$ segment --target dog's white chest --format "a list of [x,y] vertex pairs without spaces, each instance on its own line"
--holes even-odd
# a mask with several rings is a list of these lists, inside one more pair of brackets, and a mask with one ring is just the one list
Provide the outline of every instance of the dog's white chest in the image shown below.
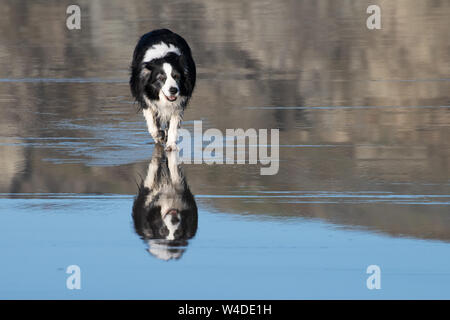
[[160,91],[160,99],[151,101],[145,97],[146,103],[150,110],[144,110],[144,116],[148,122],[149,120],[150,112],[159,119],[161,125],[163,126],[167,124],[173,116],[180,116],[183,111],[182,105],[185,99],[182,97],[178,98],[178,100],[174,102],[171,102],[166,99]]

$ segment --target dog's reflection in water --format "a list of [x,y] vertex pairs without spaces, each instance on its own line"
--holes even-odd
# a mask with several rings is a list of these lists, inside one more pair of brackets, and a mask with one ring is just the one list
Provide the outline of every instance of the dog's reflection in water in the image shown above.
[[196,203],[184,176],[182,169],[178,164],[177,152],[164,152],[162,145],[156,144],[148,170],[147,175],[140,185],[138,194],[133,205],[133,220],[136,233],[143,239],[148,242],[148,251],[157,258],[164,260],[177,259],[181,257],[187,245],[187,240],[194,236],[197,229],[198,215]]

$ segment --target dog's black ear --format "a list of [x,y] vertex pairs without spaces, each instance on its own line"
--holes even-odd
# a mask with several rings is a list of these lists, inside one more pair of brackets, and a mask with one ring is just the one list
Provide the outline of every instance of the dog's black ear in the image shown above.
[[178,59],[179,64],[183,71],[184,77],[184,84],[186,91],[190,97],[194,89],[196,78],[196,69],[195,64],[192,58],[188,55],[180,55]]
[[148,212],[145,202],[149,193],[149,189],[142,186],[139,190],[138,196],[136,198],[133,204],[132,214],[134,226],[136,233],[144,239],[153,238],[154,233],[148,221]]
[[183,194],[182,201],[187,204],[187,208],[180,213],[183,217],[182,222],[184,231],[184,235],[187,240],[195,236],[197,230],[198,222],[198,209],[194,197],[188,187]]
[[144,88],[147,82],[151,75],[152,69],[152,65],[149,63],[144,63],[144,64],[132,66],[132,71],[130,81],[130,88],[133,96],[142,106],[144,103],[143,98]]
[[153,65],[150,63],[145,63],[138,66],[132,68],[132,74],[130,80],[130,86],[133,97],[135,97],[136,101],[140,103],[141,107],[145,108],[145,105],[143,95],[145,91],[145,87],[149,79],[150,79],[153,68]]
[[150,62],[146,62],[148,63],[143,63],[141,68],[141,72],[140,74],[141,78],[145,78],[145,80],[149,80],[148,79],[153,71],[154,67],[154,65]]
[[142,235],[141,235],[143,239],[152,239],[154,238],[154,234],[152,229],[150,228],[152,227],[147,227],[142,229]]

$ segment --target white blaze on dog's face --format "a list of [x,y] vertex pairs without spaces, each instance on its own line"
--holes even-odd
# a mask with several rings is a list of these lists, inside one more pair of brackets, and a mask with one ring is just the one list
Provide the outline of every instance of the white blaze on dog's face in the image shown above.
[[166,236],[166,240],[174,240],[175,238],[175,233],[178,229],[180,227],[181,217],[181,216],[178,210],[174,209],[172,209],[163,216],[163,221],[167,228],[169,232],[170,233]]
[[164,84],[161,89],[162,92],[167,100],[171,101],[171,102],[176,100],[178,98],[180,90],[177,81],[179,77],[178,73],[174,72],[172,65],[168,63],[163,63],[162,68],[165,74],[165,79],[166,77]]
[[175,240],[176,236],[175,235],[176,231],[181,228],[181,218],[182,220],[181,211],[186,208],[186,206],[180,197],[177,196],[170,191],[167,191],[160,195],[160,199],[155,203],[162,209],[160,209],[162,221],[167,229],[168,229],[168,233],[165,237],[166,240]]

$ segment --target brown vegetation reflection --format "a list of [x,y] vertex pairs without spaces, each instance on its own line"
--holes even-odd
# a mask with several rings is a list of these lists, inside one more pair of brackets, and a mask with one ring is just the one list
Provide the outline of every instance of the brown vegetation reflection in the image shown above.
[[[185,119],[185,127],[190,128],[190,120],[203,119],[204,127],[227,128],[280,128],[280,173],[275,176],[260,176],[257,166],[186,165],[186,169],[192,189],[202,203],[224,212],[319,218],[339,225],[359,226],[396,235],[450,240],[449,204],[450,200],[450,101],[449,2],[412,0],[386,1],[192,1],[183,3],[167,1],[105,1],[79,1],[82,14],[81,30],[67,30],[65,9],[71,1],[0,1],[0,140],[1,192],[134,193],[137,174],[143,172],[152,149],[142,118],[133,104],[127,84],[132,50],[139,36],[154,28],[167,27],[182,34],[190,43],[198,66],[199,82]],[[382,9],[382,29],[374,31],[365,28],[368,4],[379,4]]]

